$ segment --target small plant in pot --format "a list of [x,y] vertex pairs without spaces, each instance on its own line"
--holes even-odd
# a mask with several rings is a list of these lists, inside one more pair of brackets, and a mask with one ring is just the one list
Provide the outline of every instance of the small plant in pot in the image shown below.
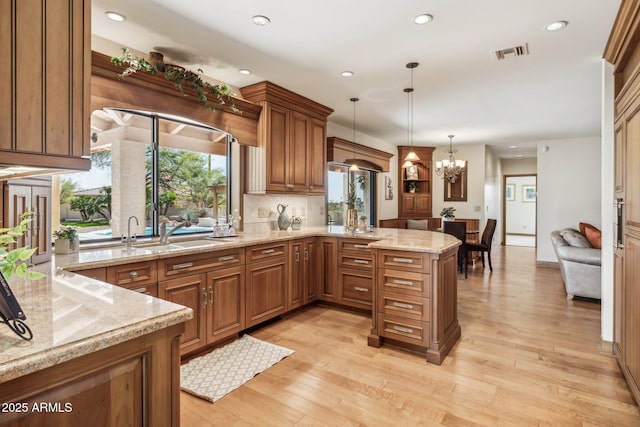
[[412,181],[407,184],[407,188],[410,193],[414,193],[416,192],[418,187],[416,182]]
[[443,221],[452,221],[456,218],[454,213],[456,209],[452,207],[444,207],[440,212],[440,216],[441,216]]
[[74,253],[79,250],[79,240],[77,230],[75,227],[66,227],[62,226],[61,229],[54,232],[55,242],[55,250],[56,254],[63,254]]

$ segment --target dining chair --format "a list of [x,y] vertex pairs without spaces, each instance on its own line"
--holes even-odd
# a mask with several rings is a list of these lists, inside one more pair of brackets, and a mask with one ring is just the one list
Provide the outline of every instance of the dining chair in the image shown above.
[[481,253],[482,262],[483,268],[485,265],[485,260],[484,253],[487,252],[488,263],[491,272],[492,270],[491,255],[492,241],[493,237],[496,227],[497,223],[497,219],[488,219],[481,238],[480,242],[476,243],[467,243],[467,252],[477,251]]
[[468,262],[467,257],[468,249],[467,251],[466,234],[466,221],[442,221],[443,228],[443,232],[451,235],[459,239],[462,243],[458,249],[458,264],[459,270],[461,273],[464,267],[465,278],[467,278]]

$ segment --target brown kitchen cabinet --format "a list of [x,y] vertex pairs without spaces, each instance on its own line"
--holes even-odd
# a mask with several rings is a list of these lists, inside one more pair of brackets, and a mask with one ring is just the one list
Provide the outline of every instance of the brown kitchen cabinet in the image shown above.
[[246,327],[250,327],[285,313],[287,309],[287,281],[289,277],[289,244],[287,241],[258,245],[248,248],[246,271]]
[[316,300],[315,250],[316,244],[315,238],[292,240],[290,243],[290,277],[288,284],[287,310],[291,310]]
[[90,142],[90,74],[91,60],[90,51],[91,0],[51,0],[46,2],[33,0],[5,1],[0,3],[0,67],[0,115],[0,157],[3,163],[44,168],[89,170],[91,165],[88,158]]
[[338,302],[343,305],[354,308],[361,309],[371,313],[373,297],[373,286],[374,262],[371,250],[367,247],[371,240],[355,239],[338,239],[339,250],[338,251],[338,291],[339,297]]
[[206,318],[207,344],[217,342],[229,337],[236,336],[245,328],[245,269],[241,266],[219,269],[207,273],[206,289],[207,295]]
[[260,148],[248,150],[248,164],[260,163],[259,171],[264,169],[264,176],[256,177],[256,168],[247,167],[248,173],[252,175],[251,179],[247,179],[247,193],[260,192],[314,194],[324,194],[326,190],[326,120],[333,110],[269,82],[261,82],[241,89],[244,99],[258,103],[263,107],[258,126],[258,140]]
[[[433,216],[432,213],[432,154],[435,148],[429,147],[420,147],[398,146],[398,190],[399,194],[398,201],[398,218],[424,218]],[[409,151],[413,151],[419,156],[420,160],[413,162],[418,177],[409,176],[407,168],[403,168],[404,160]],[[409,184],[413,184],[417,187],[413,193],[410,191]]]
[[333,237],[317,237],[316,260],[316,277],[317,295],[318,299],[322,301],[335,302],[339,300],[337,267],[338,245],[337,238]]

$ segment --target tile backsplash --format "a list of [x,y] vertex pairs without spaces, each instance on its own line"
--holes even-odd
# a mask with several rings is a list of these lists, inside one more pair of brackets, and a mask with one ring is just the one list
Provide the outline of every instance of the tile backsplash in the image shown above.
[[245,232],[252,232],[278,230],[277,219],[279,214],[276,207],[280,204],[287,205],[286,210],[286,214],[290,217],[300,217],[302,220],[302,227],[326,225],[326,219],[325,196],[283,195],[267,195],[245,194],[243,197],[243,203],[244,207],[242,215]]

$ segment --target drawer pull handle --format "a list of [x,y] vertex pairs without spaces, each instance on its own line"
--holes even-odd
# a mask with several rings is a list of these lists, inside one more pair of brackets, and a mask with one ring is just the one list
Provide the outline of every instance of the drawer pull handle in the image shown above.
[[398,302],[394,302],[391,304],[395,307],[403,308],[408,309],[413,309],[413,305],[411,304],[404,303]]
[[300,262],[300,254],[301,253],[297,252],[295,254],[295,262]]
[[212,287],[209,287],[209,302],[212,306],[213,305],[214,299],[214,295]]
[[203,310],[206,307],[207,303],[207,293],[206,288],[202,290],[202,298]]
[[361,292],[369,292],[369,289],[368,288],[360,287],[356,287],[358,286],[354,287],[354,290]]
[[352,262],[359,264],[364,264],[368,265],[369,263],[370,262],[366,260],[356,259]]
[[368,249],[368,245],[360,244],[354,244],[354,248],[359,249]]
[[131,289],[132,291],[140,293],[144,293],[148,291],[147,290],[145,287],[140,287],[142,288],[132,289]]
[[193,267],[193,263],[192,262],[188,262],[188,263],[177,264],[173,265],[172,269],[175,270],[183,269]]
[[271,254],[275,252],[275,249],[264,249],[266,250],[262,250],[262,254],[264,255]]
[[138,277],[138,273],[136,271],[132,271],[129,273],[129,277],[132,279],[134,279]]
[[219,262],[230,261],[234,259],[234,256],[232,255],[228,255],[230,256],[224,256],[218,257],[218,260]]
[[409,334],[411,334],[414,332],[413,329],[395,325],[391,328],[397,331]]
[[307,261],[309,260],[309,253],[308,249],[305,249],[304,252],[304,260]]
[[413,259],[404,258],[400,258],[394,257],[393,260],[395,262],[402,263],[411,264],[413,263]]
[[394,279],[392,282],[392,283],[401,285],[410,286],[414,286],[413,283],[414,282],[404,280]]

